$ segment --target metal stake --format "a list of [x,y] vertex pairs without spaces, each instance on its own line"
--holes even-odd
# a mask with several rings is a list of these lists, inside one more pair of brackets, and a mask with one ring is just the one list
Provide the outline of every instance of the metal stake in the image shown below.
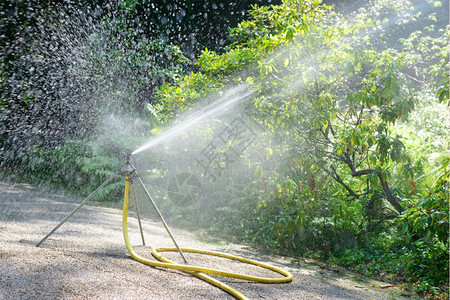
[[54,228],[40,241],[36,244],[36,247],[38,247],[49,237],[59,228],[71,217],[89,200],[106,185],[120,172],[125,165],[120,168],[104,182],[94,191],[86,198],[70,213]]
[[142,181],[140,177],[137,173],[135,170],[135,173],[138,180],[145,192],[145,193],[153,206],[157,212],[165,228],[176,247],[177,248],[185,263],[188,264],[187,260],[184,255],[183,251],[181,249],[178,245],[173,236],[170,230],[161,213],[149,193]]
[[140,231],[142,241],[143,245],[144,246],[145,246],[145,242],[142,225],[141,224],[140,214],[139,211],[138,204],[136,196],[135,186],[133,182],[132,183],[132,187],[134,199],[136,210],[137,217]]

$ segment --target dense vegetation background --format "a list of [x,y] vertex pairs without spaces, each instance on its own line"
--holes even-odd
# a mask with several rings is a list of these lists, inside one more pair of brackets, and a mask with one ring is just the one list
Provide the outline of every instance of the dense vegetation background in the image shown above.
[[[403,283],[429,297],[448,298],[449,136],[448,107],[448,1],[339,1],[334,8],[318,0],[252,1],[80,1],[35,1],[8,1],[0,3],[0,79],[0,167],[3,175],[39,183],[49,183],[82,194],[92,190],[121,165],[120,151],[132,145],[137,147],[203,98],[233,84],[248,84],[258,91],[246,113],[262,130],[245,159],[250,180],[238,191],[226,192],[225,200],[212,203],[200,198],[197,205],[184,209],[183,214],[196,214],[196,222],[210,234],[234,238],[288,255],[315,257],[374,276]],[[121,183],[117,182],[106,188],[99,197],[120,199]],[[176,217],[180,209],[172,205],[163,208],[171,211],[172,222],[184,222]]]

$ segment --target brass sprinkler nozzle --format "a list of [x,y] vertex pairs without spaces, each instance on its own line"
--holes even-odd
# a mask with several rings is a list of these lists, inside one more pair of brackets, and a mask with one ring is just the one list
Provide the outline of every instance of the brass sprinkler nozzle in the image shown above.
[[129,149],[124,149],[122,153],[126,160],[126,164],[130,164],[130,160],[132,153],[133,152]]

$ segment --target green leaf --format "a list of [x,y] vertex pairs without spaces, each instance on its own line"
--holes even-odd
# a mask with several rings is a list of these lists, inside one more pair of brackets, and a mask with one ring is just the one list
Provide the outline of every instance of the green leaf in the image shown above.
[[285,38],[288,41],[292,39],[295,33],[295,28],[294,28],[290,26],[286,29]]

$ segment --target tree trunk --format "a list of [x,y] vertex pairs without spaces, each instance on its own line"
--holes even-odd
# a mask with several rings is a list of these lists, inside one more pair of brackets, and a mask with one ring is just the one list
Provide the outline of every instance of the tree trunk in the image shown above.
[[[353,177],[357,177],[370,174],[376,173],[376,174],[380,181],[381,186],[383,190],[385,197],[391,205],[395,208],[398,213],[402,213],[404,210],[399,201],[402,200],[398,197],[393,195],[386,180],[383,175],[379,170],[371,169],[356,170],[352,160],[345,154],[340,157],[345,164],[350,168]],[[337,180],[340,184],[344,186],[348,191],[348,189],[344,183]]]
[[398,197],[393,195],[392,192],[389,187],[387,182],[383,177],[382,173],[380,171],[376,171],[377,176],[379,179],[386,198],[389,202],[398,212],[398,213],[402,213],[404,210],[399,201],[401,199]]

